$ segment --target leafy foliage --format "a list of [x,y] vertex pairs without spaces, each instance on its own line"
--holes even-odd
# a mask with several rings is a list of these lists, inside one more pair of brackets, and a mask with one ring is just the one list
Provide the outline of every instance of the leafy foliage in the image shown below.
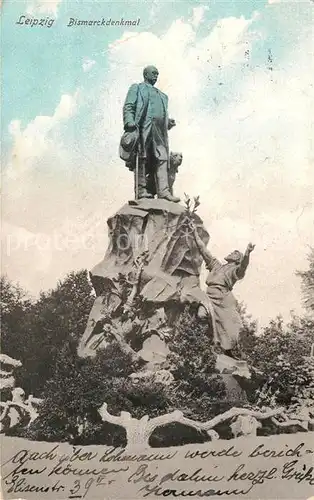
[[55,368],[53,376],[46,384],[43,391],[44,402],[40,410],[40,415],[28,433],[28,437],[51,440],[76,440],[80,433],[80,427],[83,426],[83,440],[86,432],[90,434],[90,430],[93,426],[99,431],[103,426],[97,411],[104,401],[108,401],[112,407],[119,407],[121,396],[118,390],[120,379],[123,383],[133,369],[130,358],[124,354],[116,344],[112,344],[105,350],[93,359],[79,359],[76,352],[76,342],[70,340],[62,347],[56,359]]
[[215,364],[216,360],[211,348],[211,341],[208,335],[208,326],[204,323],[200,323],[195,316],[191,314],[187,307],[176,324],[173,336],[170,340],[169,347],[172,353],[170,360],[172,365],[171,369],[175,382],[170,390],[172,404],[173,408],[178,408],[182,410],[186,416],[197,419],[206,420],[217,410],[217,403],[221,403],[225,393],[225,387],[221,377],[216,373]]
[[31,303],[24,292],[20,288],[3,278],[2,307],[2,323],[3,327],[2,350],[7,354],[21,360],[23,365],[18,374],[17,382],[28,392],[40,396],[46,381],[51,377],[54,371],[55,361],[60,350],[69,338],[78,339],[84,331],[88,315],[93,302],[92,289],[87,277],[87,271],[71,272],[63,282],[59,282],[56,289],[41,294],[37,302]]
[[2,350],[7,354],[13,357],[18,357],[20,352],[20,345],[24,343],[22,328],[21,327],[24,321],[25,316],[30,309],[32,305],[31,301],[24,290],[20,286],[13,283],[9,280],[7,276],[1,276],[0,284],[1,290],[1,321],[2,343]]
[[308,257],[309,265],[309,269],[303,272],[298,271],[300,272],[296,273],[301,277],[302,282],[301,286],[303,295],[303,299],[304,305],[309,312],[313,314],[314,312],[314,249],[312,248],[310,253]]
[[257,321],[252,319],[252,317],[247,312],[246,306],[242,303],[237,302],[237,308],[239,313],[241,317],[242,325],[240,333],[238,342],[238,346],[234,350],[236,355],[240,358],[244,358],[250,362],[250,356],[252,355],[252,351],[257,347],[258,342],[258,338],[257,334],[258,332]]
[[288,405],[298,400],[303,391],[313,383],[313,380],[307,359],[310,355],[311,347],[314,342],[314,320],[308,317],[300,318],[294,316],[290,324],[286,326],[280,317],[270,322],[269,326],[265,328],[263,333],[256,340],[255,345],[251,345],[247,353],[248,362],[260,372],[260,384],[263,388],[261,391],[256,393],[256,402],[260,404],[279,404]]
[[[31,438],[54,440],[70,439],[74,440],[95,439],[91,430],[93,426],[96,433],[100,433],[100,442],[112,443],[113,429],[109,426],[104,428],[97,411],[105,400],[108,405],[108,409],[111,414],[118,415],[122,411],[128,411],[135,418],[140,418],[147,414],[152,418],[180,408],[185,414],[195,418],[207,419],[217,409],[215,405],[220,400],[224,387],[220,377],[214,374],[214,361],[208,338],[192,317],[187,312],[178,324],[172,341],[173,355],[170,368],[176,380],[173,386],[167,387],[151,378],[143,379],[135,382],[128,376],[137,369],[131,357],[123,352],[118,344],[113,342],[91,359],[81,359],[76,356],[76,343],[72,340],[66,343],[57,356],[53,377],[47,382],[43,392],[45,401],[41,409],[40,417],[27,434]],[[182,362],[183,354],[187,349],[190,354],[188,362]],[[116,438],[120,444],[124,437],[118,434]],[[156,438],[158,443],[162,441],[162,437]],[[84,430],[79,430],[83,423]]]

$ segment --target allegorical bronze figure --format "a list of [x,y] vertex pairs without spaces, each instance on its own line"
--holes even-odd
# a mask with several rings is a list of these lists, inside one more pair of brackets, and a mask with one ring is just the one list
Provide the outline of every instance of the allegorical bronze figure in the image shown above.
[[[240,330],[243,322],[237,309],[237,304],[232,292],[234,286],[236,282],[244,278],[246,270],[249,264],[250,255],[256,246],[251,243],[248,244],[244,254],[237,250],[233,251],[225,257],[226,263],[222,263],[212,255],[200,237],[195,227],[194,230],[194,237],[200,252],[205,262],[206,267],[209,272],[206,281],[207,288],[206,293],[211,305],[212,323],[214,338],[215,342],[220,346],[227,355],[233,357],[232,349],[236,347]],[[201,307],[198,313],[202,316],[203,312]],[[204,314],[206,315],[205,309]]]

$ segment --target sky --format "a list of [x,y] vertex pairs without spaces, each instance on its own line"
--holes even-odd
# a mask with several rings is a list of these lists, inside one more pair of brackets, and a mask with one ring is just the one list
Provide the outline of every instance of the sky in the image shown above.
[[[170,132],[170,149],[183,152],[183,161],[175,185],[175,195],[199,195],[201,204],[198,210],[211,236],[209,245],[213,254],[221,259],[234,248],[244,250],[249,240],[256,244],[247,275],[234,289],[235,296],[246,304],[249,312],[263,325],[280,313],[287,321],[291,311],[301,312],[300,281],[295,271],[306,269],[309,250],[314,244],[314,164],[313,143],[314,5],[312,1],[272,0],[172,1],[4,0],[2,25],[3,83],[2,132],[2,271],[36,297],[40,291],[50,289],[71,270],[90,269],[103,258],[107,245],[106,220],[134,195],[132,176],[118,156],[118,146],[122,130],[122,106],[129,85],[142,80],[142,68],[148,64],[157,65],[160,74],[157,86],[169,96],[169,112],[178,125]],[[135,20],[137,26],[68,26],[70,18],[77,20]],[[25,24],[26,19],[42,19],[44,26]]]

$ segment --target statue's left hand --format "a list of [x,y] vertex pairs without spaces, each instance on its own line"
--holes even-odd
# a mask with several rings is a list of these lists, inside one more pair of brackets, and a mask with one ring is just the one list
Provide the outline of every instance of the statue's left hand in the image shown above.
[[247,247],[247,250],[250,254],[254,249],[255,247],[256,246],[251,243],[249,243]]
[[176,126],[176,123],[174,119],[170,118],[168,121],[168,128],[169,130],[175,126]]

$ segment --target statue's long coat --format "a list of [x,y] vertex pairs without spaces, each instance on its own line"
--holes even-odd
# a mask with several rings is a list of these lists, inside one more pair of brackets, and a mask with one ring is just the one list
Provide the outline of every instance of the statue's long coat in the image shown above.
[[[123,121],[125,131],[129,125],[137,125],[140,131],[139,144],[140,153],[142,157],[147,157],[149,147],[153,144],[153,152],[156,159],[163,160],[168,160],[169,156],[168,131],[168,99],[167,95],[156,89],[160,96],[164,107],[165,117],[164,123],[156,128],[156,124],[149,112],[149,90],[150,85],[143,82],[139,84],[132,84],[128,91],[123,108]],[[128,161],[133,161],[134,151],[131,151]]]

